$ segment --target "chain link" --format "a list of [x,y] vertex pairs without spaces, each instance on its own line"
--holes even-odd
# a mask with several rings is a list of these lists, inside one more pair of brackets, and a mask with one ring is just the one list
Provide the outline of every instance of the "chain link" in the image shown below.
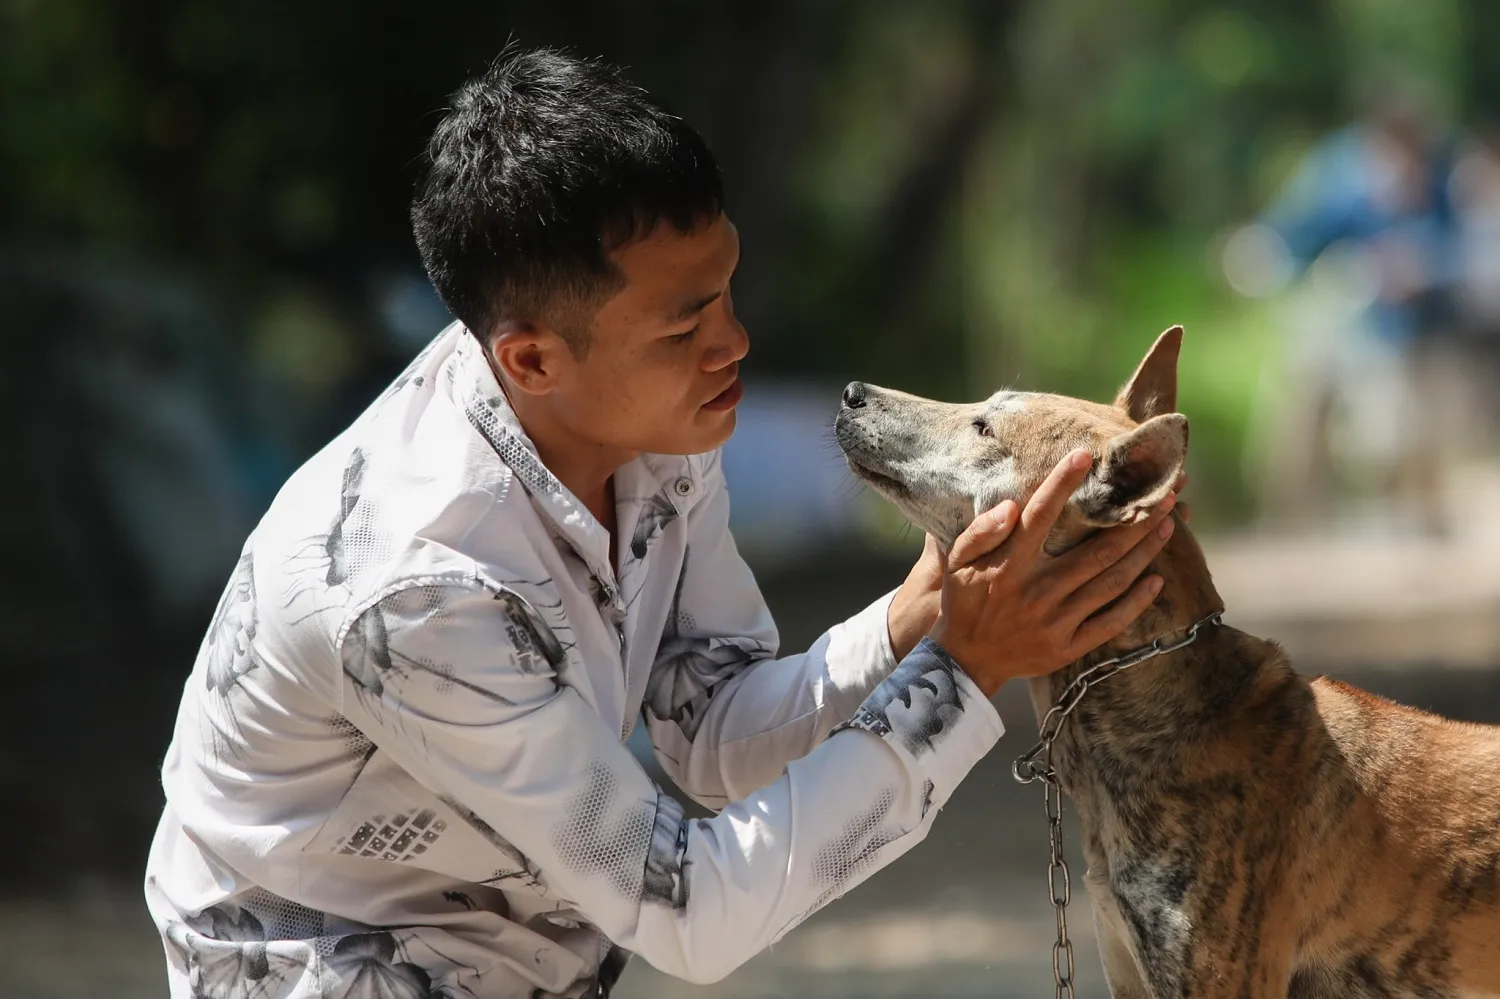
[[1050,844],[1049,878],[1051,899],[1055,914],[1056,938],[1052,950],[1052,959],[1056,988],[1055,999],[1073,999],[1074,955],[1072,943],[1068,936],[1066,910],[1071,898],[1070,876],[1063,850],[1061,789],[1056,781],[1048,779],[1044,785]]
[[1040,781],[1044,786],[1044,803],[1050,842],[1050,854],[1048,871],[1050,900],[1055,912],[1056,938],[1051,951],[1056,988],[1055,999],[1074,999],[1074,950],[1067,930],[1066,910],[1071,898],[1071,878],[1064,853],[1061,786],[1052,763],[1052,748],[1061,728],[1088,690],[1119,672],[1161,655],[1181,649],[1193,643],[1203,628],[1220,624],[1223,611],[1217,611],[1188,627],[1182,639],[1169,643],[1160,636],[1149,645],[1090,667],[1072,681],[1043,718],[1038,743],[1013,763],[1012,771],[1015,779],[1023,785]]

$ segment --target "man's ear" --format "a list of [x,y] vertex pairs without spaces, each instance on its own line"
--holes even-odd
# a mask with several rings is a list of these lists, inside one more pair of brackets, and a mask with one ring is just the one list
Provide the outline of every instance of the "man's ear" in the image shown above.
[[494,334],[488,349],[495,368],[516,388],[529,394],[542,395],[551,391],[562,368],[572,358],[561,336],[548,327],[533,323],[507,322]]
[[1107,527],[1135,523],[1148,517],[1152,508],[1169,494],[1185,465],[1189,433],[1188,419],[1180,413],[1169,413],[1152,418],[1133,430],[1112,439],[1086,482],[1075,494],[1077,506],[1090,526]]
[[1115,400],[1115,406],[1126,411],[1130,417],[1138,423],[1146,423],[1150,418],[1176,411],[1177,383],[1177,365],[1183,334],[1182,326],[1173,326],[1160,335],[1129,381],[1120,391]]

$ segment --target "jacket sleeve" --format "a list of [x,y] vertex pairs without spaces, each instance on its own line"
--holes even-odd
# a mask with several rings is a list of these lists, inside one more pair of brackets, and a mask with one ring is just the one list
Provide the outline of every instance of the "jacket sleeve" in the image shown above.
[[615,733],[568,683],[566,664],[539,654],[535,620],[514,594],[479,581],[432,579],[398,587],[357,616],[341,637],[341,712],[420,783],[472,813],[471,821],[521,856],[548,893],[569,902],[613,940],[669,974],[695,982],[715,982],[816,910],[919,842],[954,787],[1001,734],[994,708],[940,649],[925,642],[860,708],[846,729],[826,739],[769,785],[729,805],[711,819],[685,819],[681,805],[657,788]]
[[644,723],[661,766],[688,796],[715,809],[775,780],[789,762],[809,753],[836,725],[848,719],[874,687],[896,668],[886,618],[893,592],[818,637],[807,652],[775,659],[779,636],[752,573],[739,554],[729,528],[729,497],[717,452],[711,454],[703,471],[705,495],[686,515],[687,550],[663,639],[648,681],[643,709]]

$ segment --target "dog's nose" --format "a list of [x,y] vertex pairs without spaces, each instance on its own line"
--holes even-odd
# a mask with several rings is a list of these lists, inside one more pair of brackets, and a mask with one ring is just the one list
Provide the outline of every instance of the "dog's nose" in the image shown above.
[[842,394],[843,405],[847,408],[854,409],[861,408],[866,405],[867,389],[863,382],[855,381],[848,384]]

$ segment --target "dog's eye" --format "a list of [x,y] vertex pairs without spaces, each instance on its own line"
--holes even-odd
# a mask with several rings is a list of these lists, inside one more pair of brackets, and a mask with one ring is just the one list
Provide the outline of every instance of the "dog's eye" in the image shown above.
[[987,420],[980,418],[974,420],[972,425],[978,431],[981,436],[990,437],[994,437],[993,429]]

